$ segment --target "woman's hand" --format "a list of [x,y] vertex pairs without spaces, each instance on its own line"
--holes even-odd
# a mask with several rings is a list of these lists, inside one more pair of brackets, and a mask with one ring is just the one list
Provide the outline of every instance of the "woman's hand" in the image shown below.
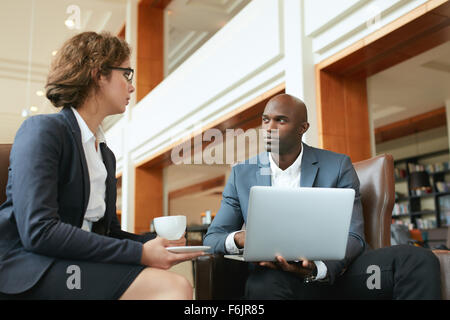
[[166,247],[179,246],[183,246],[187,243],[184,235],[178,240],[169,240],[159,237],[159,236],[152,240],[148,241],[143,245],[143,249],[141,261],[141,264],[147,266],[166,270],[179,263],[184,261],[191,260],[195,258],[204,254],[204,252],[184,253],[173,253],[167,250]]

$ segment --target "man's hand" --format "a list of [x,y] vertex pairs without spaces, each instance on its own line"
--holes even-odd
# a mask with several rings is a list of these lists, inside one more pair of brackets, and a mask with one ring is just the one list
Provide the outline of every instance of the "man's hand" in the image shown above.
[[294,273],[302,277],[310,276],[314,274],[315,276],[317,273],[317,268],[314,262],[307,260],[303,260],[297,263],[290,263],[285,260],[282,256],[276,256],[276,262],[260,262],[259,265],[261,266],[268,267],[274,269],[281,269],[281,270]]
[[234,241],[237,247],[240,249],[244,248],[245,242],[245,231],[241,231],[234,234]]
[[141,260],[141,264],[146,266],[158,268],[166,270],[179,263],[184,261],[191,260],[195,258],[204,254],[204,252],[184,253],[173,253],[168,251],[165,247],[179,246],[183,246],[186,244],[186,240],[183,235],[179,240],[169,240],[159,237],[159,236],[152,240],[146,242],[143,246],[143,250]]

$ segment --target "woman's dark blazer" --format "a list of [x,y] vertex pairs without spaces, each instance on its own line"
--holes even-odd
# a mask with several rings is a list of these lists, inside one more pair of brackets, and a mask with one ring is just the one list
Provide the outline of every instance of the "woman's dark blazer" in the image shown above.
[[122,231],[116,215],[116,197],[115,156],[104,142],[100,145],[104,163],[108,172],[106,183],[106,209],[102,227],[104,235],[85,231],[81,229],[90,194],[90,184],[88,170],[81,140],[81,133],[73,111],[69,108],[64,108],[56,114],[34,116],[26,120],[17,132],[10,156],[10,164],[6,191],[7,201],[0,206],[0,292],[11,294],[24,292],[35,284],[56,259],[84,260],[130,264],[140,264],[142,252],[142,243],[152,238],[152,235],[140,236]]

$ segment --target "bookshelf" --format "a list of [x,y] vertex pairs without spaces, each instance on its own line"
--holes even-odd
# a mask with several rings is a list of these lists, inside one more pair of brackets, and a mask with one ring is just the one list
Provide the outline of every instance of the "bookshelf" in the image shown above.
[[[450,172],[449,149],[438,151],[397,160],[394,161],[396,198],[392,217],[395,223],[407,224],[410,228],[425,229],[430,229],[450,226]],[[429,187],[414,189],[412,181],[413,176],[422,175],[415,172],[427,172],[427,179],[429,179]]]

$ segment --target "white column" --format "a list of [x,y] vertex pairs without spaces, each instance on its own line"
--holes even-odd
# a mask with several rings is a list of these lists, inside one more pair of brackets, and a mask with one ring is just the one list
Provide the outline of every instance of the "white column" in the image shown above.
[[167,171],[168,167],[164,168],[162,173],[163,179],[163,216],[165,216],[169,215],[169,199],[168,194],[169,196]]
[[[123,162],[122,185],[122,211],[121,228],[126,231],[130,232],[134,232],[134,206],[135,184],[135,169],[132,157],[131,156],[131,145],[130,137],[132,108],[136,103],[136,95],[132,93],[130,102],[124,114],[123,145]],[[138,6],[138,0],[127,0],[126,11],[126,19],[125,38],[132,49],[130,60],[131,67],[135,69],[134,79],[136,79],[137,69],[136,71],[137,61],[137,28]]]
[[[137,27],[138,13],[138,0],[127,0],[126,13],[126,17],[125,38],[132,49],[132,54],[130,58],[131,65],[135,70],[137,74],[136,66],[137,68],[137,31],[138,25]],[[133,103],[133,106],[136,102],[136,96],[132,95],[130,102],[130,104]],[[135,74],[133,79],[137,79],[136,74]]]
[[164,51],[163,55],[164,59],[163,63],[164,73],[164,77],[165,79],[168,75],[168,64],[169,58],[168,60],[169,50],[169,45],[170,33],[169,35],[170,27],[170,23],[169,13],[167,9],[165,9],[163,14],[164,20],[163,36],[164,46],[163,45]]
[[450,98],[448,98],[445,102],[446,109],[447,127],[448,133],[449,149],[450,147]]
[[376,149],[375,132],[375,128],[374,124],[373,115],[372,109],[370,103],[368,103],[368,115],[369,125],[370,137],[371,151],[371,155],[372,157],[376,156]]
[[315,77],[313,56],[312,43],[311,39],[305,36],[304,27],[304,10],[303,1],[281,0],[284,7],[284,35],[283,42],[285,54],[285,71],[286,93],[296,96],[303,100],[307,106],[308,114],[309,129],[303,138],[304,142],[312,146],[318,147],[318,132],[315,89]]

